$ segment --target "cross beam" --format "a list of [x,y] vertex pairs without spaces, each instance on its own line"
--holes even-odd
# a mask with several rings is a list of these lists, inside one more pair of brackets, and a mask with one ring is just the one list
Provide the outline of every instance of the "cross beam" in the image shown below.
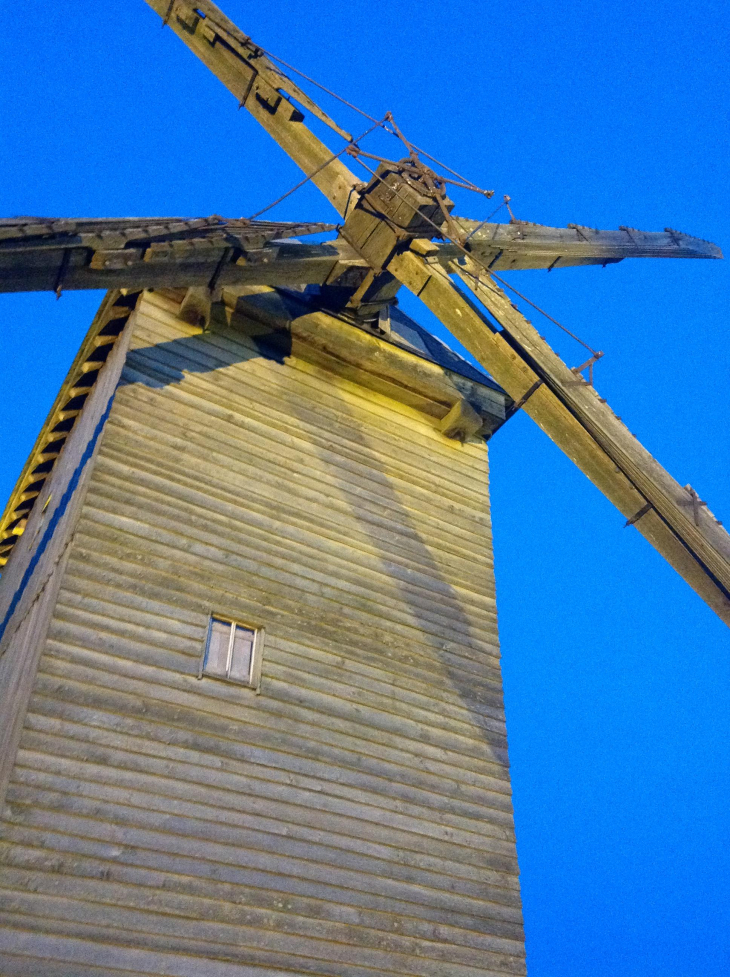
[[[417,235],[432,201],[420,201],[410,192],[404,224],[392,199],[382,213],[367,204],[378,195],[376,181],[364,188],[336,155],[303,124],[304,117],[292,99],[344,138],[350,138],[269,61],[269,57],[207,0],[146,0],[196,55],[214,72],[307,175],[346,220],[344,227],[358,273],[365,272],[360,289],[406,286],[426,304],[515,401],[582,470],[718,614],[730,626],[730,537],[696,498],[688,507],[687,494],[631,435],[590,386],[564,364],[497,287],[485,268],[485,250],[492,246],[483,227],[461,228],[466,242],[470,233],[474,239],[473,257],[451,251]],[[667,240],[640,241],[624,227],[628,240],[600,240],[577,228],[575,238],[544,243],[538,232],[522,233],[519,226],[504,233],[509,246],[521,237],[542,262],[552,246],[559,248],[558,259],[567,246],[579,264],[597,258],[615,260],[659,247],[661,254],[719,257],[719,252],[667,229]],[[326,260],[348,260],[339,240]],[[472,294],[471,300],[449,276],[456,275]],[[477,300],[492,317],[491,321],[473,301]],[[403,191],[394,185],[395,197]]]

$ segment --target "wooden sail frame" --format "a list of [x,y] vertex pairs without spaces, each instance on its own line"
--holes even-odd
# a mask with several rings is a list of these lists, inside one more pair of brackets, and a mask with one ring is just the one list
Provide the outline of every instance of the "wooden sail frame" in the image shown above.
[[[489,274],[489,265],[503,260],[504,250],[489,242],[487,229],[449,218],[449,202],[427,190],[435,174],[422,167],[423,184],[418,187],[399,178],[398,169],[382,165],[365,187],[332,151],[304,123],[304,108],[346,140],[351,137],[330,118],[209,0],[146,0],[169,26],[224,84],[290,156],[344,218],[344,223],[326,258],[332,265],[320,285],[334,285],[353,268],[358,279],[347,303],[353,312],[379,313],[402,285],[420,297],[514,400],[585,473],[726,623],[730,624],[730,536],[687,488],[683,488],[649,455],[592,388],[562,362],[500,290]],[[604,263],[642,254],[640,233],[622,227],[620,240],[599,239],[573,225],[574,240],[544,241],[526,225],[505,232],[511,252],[519,256],[506,267],[555,267],[568,262],[562,252],[573,253],[573,263]],[[643,240],[645,254],[684,257],[721,257],[716,247],[667,228],[662,236]],[[449,226],[450,245],[433,243],[437,202]],[[261,284],[275,284],[278,252],[267,271],[273,276]],[[212,293],[219,283],[215,274],[206,283]],[[303,271],[290,267],[289,274],[302,279]],[[471,255],[466,245],[469,235],[475,239]],[[460,278],[464,290],[456,286],[451,276]],[[60,255],[59,276],[66,257]],[[453,237],[463,230],[464,241]]]

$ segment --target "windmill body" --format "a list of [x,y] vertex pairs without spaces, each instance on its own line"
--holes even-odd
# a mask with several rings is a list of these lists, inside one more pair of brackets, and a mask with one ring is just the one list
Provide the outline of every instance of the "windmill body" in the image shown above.
[[[477,222],[456,215],[447,192],[454,179],[429,166],[389,119],[405,148],[401,161],[370,156],[213,5],[157,0],[150,5],[289,154],[342,215],[339,226],[209,218],[94,220],[22,218],[0,221],[0,287],[3,291],[109,288],[0,521],[0,793],[4,802],[0,944],[12,973],[54,974],[64,965],[79,973],[363,974],[524,974],[524,947],[499,662],[488,489],[487,440],[519,410],[530,415],[721,617],[730,624],[730,540],[699,495],[677,484],[626,429],[591,385],[596,350],[582,368],[569,370],[500,287],[502,270],[613,263],[628,257],[722,257],[715,246],[686,234]],[[398,310],[397,293],[404,287],[416,294],[482,364],[475,369]],[[347,145],[335,154],[305,126],[307,114],[328,125]],[[344,163],[349,158],[370,172],[361,182]]]
[[[499,664],[484,433],[503,421],[506,396],[489,380],[432,341],[406,320],[395,324],[390,339],[376,337],[271,289],[224,295],[206,332],[178,318],[185,292],[111,294],[102,307],[46,428],[66,427],[84,397],[60,459],[48,475],[2,581],[4,769],[3,884],[12,895],[0,918],[0,946],[14,967],[34,956],[37,974],[51,973],[60,960],[113,972],[180,973],[226,960],[226,973],[365,973],[523,973],[524,953]],[[212,626],[232,622],[260,633],[259,675],[216,675],[205,660]]]

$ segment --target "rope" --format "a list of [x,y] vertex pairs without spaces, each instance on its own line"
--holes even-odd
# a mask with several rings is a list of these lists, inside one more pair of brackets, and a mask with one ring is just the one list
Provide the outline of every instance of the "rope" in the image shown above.
[[383,124],[376,120],[376,124],[368,129],[361,135],[349,143],[338,152],[333,155],[310,174],[306,176],[293,187],[274,201],[251,216],[247,220],[252,221],[273,208],[311,180],[334,161],[347,152],[350,147],[356,144],[367,136],[376,128]]
[[[440,236],[445,238],[458,248],[461,252],[483,268],[488,275],[494,278],[533,308],[552,322],[597,358],[604,355],[586,343],[507,282],[488,268],[475,254],[467,250],[460,242],[444,232],[442,228],[425,215],[421,214],[424,220],[432,226]],[[396,189],[386,184],[382,177],[363,162],[357,154],[352,154],[356,161],[368,171],[374,177],[384,184],[403,202],[409,203]],[[471,275],[481,284],[485,284],[479,277]]]
[[[270,59],[282,65],[370,121],[375,123],[391,135],[399,137],[399,131],[389,111],[381,122],[376,118],[298,69],[269,51],[256,45],[258,49]],[[416,145],[410,142],[400,135],[401,139],[418,153],[459,179],[467,185],[466,189],[470,189],[483,194],[488,194],[489,191],[480,190],[474,183],[427,152]],[[390,128],[386,123],[389,119],[393,124],[394,128]]]

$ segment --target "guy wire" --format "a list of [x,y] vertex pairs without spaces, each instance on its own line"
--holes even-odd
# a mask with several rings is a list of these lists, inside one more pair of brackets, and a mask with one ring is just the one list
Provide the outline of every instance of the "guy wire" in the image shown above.
[[[284,66],[329,95],[369,120],[376,123],[391,135],[398,137],[398,133],[386,124],[389,116],[393,122],[389,112],[381,122],[371,115],[287,62],[263,48],[257,45],[258,49],[269,58]],[[468,185],[468,187],[483,193],[474,183],[414,144],[408,143],[418,154],[424,156],[437,165]]]
[[[381,128],[398,138],[410,149],[425,157],[466,184],[468,189],[483,193],[478,187],[466,178],[405,138],[388,111],[382,122],[287,62],[263,48],[258,48],[268,57],[292,71],[327,94],[375,124],[351,142],[271,204],[247,219],[252,220],[267,212],[308,182],[332,162],[348,151],[349,147],[356,145],[376,128]],[[495,273],[486,267],[473,252],[468,251],[461,243],[442,231],[440,226],[429,219],[425,218],[434,229],[462,251],[464,255],[475,261],[492,277],[498,281],[594,355],[597,351]],[[356,161],[381,182],[384,183],[381,177],[355,155]],[[395,128],[390,128],[386,123],[389,119]],[[503,203],[490,216],[494,216]],[[395,191],[400,200],[405,199]],[[479,283],[484,284],[479,277]]]
[[310,174],[306,176],[293,187],[274,201],[251,216],[247,220],[252,221],[273,208],[300,188],[312,179],[334,161],[348,151],[349,147],[356,145],[376,128],[383,124],[376,120],[376,123],[350,143],[349,143],[338,152],[334,154]]
[[[438,232],[439,236],[444,237],[459,249],[462,253],[484,269],[488,275],[494,278],[546,318],[552,322],[572,338],[595,356],[598,355],[596,350],[577,336],[507,282],[488,268],[484,264],[474,253],[469,251],[458,241],[444,232],[441,227],[424,215],[420,215]],[[363,162],[356,154],[352,154],[356,161],[377,179],[386,186],[403,202],[409,203],[398,191],[386,184],[382,177]],[[486,286],[480,277],[472,276],[481,284]]]

